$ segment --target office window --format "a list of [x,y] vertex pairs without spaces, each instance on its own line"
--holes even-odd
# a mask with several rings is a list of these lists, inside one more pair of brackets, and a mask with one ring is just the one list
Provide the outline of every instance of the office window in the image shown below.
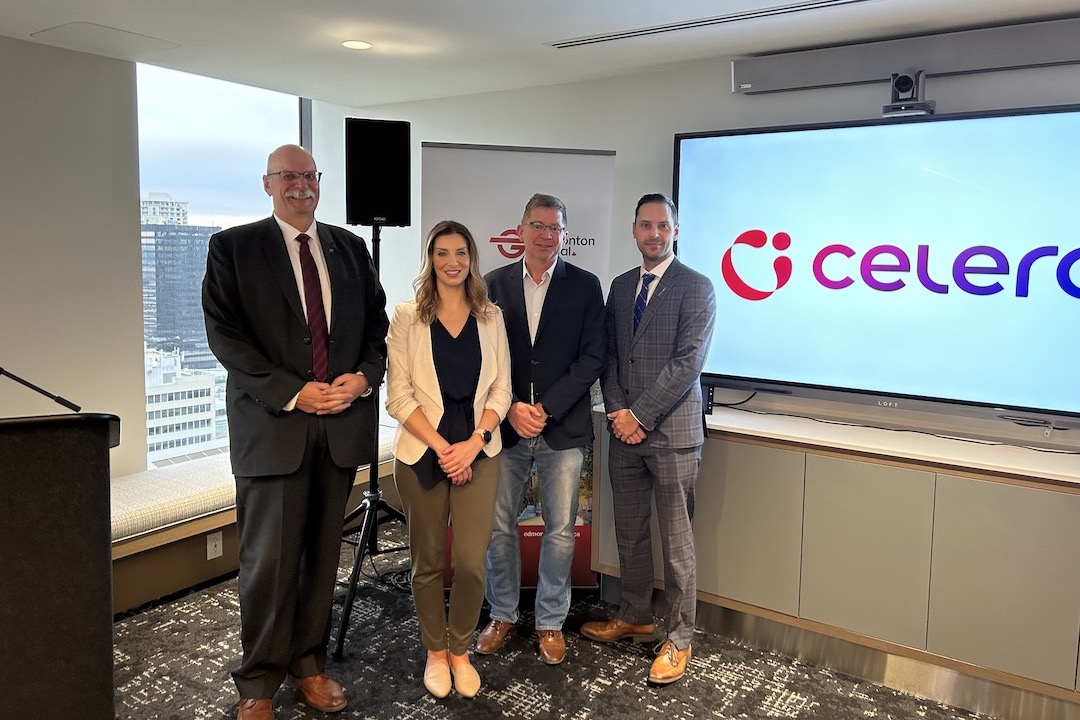
[[[201,308],[201,287],[209,238],[216,231],[269,216],[272,206],[261,185],[268,152],[285,143],[300,143],[300,101],[297,97],[147,65],[137,65],[140,162],[141,245],[142,249],[148,459],[152,464],[223,451],[229,444],[224,402],[225,373],[208,347]],[[168,420],[179,416],[192,421],[180,423]]]

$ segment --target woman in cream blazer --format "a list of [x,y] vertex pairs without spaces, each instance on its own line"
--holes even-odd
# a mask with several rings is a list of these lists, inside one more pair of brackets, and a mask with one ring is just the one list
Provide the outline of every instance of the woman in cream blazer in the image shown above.
[[[498,476],[499,428],[511,402],[508,340],[501,312],[490,300],[478,267],[476,243],[466,227],[453,221],[442,221],[429,234],[424,265],[415,283],[416,299],[396,306],[388,334],[387,411],[399,424],[394,444],[395,479],[408,522],[412,568],[412,589],[427,658],[423,682],[431,694],[442,699],[454,688],[463,697],[473,697],[480,689],[480,679],[469,659],[468,652],[484,598],[485,558],[490,538]],[[444,555],[448,521],[452,527],[451,561],[454,573],[448,611],[444,602]]]
[[[429,325],[419,321],[416,300],[402,303],[395,308],[390,333],[400,328],[404,335],[401,353],[388,353],[387,411],[400,423],[417,409],[421,409],[432,427],[437,427],[444,411],[439,382],[435,370]],[[501,312],[498,307],[492,316],[479,323],[482,356],[480,377],[474,402],[474,415],[481,417],[486,407],[491,407],[501,418],[505,417],[509,403],[509,363],[505,328]],[[394,442],[394,458],[408,464],[415,464],[428,449],[428,445],[399,423]],[[502,450],[501,434],[493,431],[491,440],[483,446],[483,453],[491,458]],[[500,410],[492,405],[483,387],[497,394],[506,391],[506,407]],[[497,383],[503,381],[507,383],[505,389]],[[490,400],[499,402],[497,397]]]

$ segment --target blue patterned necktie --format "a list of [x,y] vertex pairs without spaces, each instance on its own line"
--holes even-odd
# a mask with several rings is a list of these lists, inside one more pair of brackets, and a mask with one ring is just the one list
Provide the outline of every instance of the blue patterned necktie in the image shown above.
[[656,275],[649,273],[645,273],[642,277],[642,286],[634,305],[634,332],[636,333],[638,326],[646,308],[648,295],[649,286],[656,277]]

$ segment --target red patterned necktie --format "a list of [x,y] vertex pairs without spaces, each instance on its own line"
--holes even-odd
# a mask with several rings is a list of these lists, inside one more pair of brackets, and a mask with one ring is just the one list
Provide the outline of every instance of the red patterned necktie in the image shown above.
[[323,301],[321,284],[318,271],[308,245],[311,238],[306,234],[300,234],[297,238],[300,244],[300,259],[307,312],[307,320],[312,342],[313,373],[318,381],[326,381],[328,373],[328,337],[327,324]]

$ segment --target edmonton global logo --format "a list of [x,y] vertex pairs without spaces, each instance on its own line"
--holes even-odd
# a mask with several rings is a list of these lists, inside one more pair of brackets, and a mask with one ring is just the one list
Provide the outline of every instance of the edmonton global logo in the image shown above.
[[[503,231],[499,236],[490,237],[489,242],[495,245],[501,255],[512,260],[521,257],[525,250],[524,244],[517,232],[517,228],[511,228]],[[565,237],[558,252],[560,256],[573,258],[578,256],[578,248],[594,248],[598,245],[595,237],[573,235]]]
[[503,231],[499,236],[491,237],[490,242],[496,246],[500,254],[509,259],[518,259],[524,252],[524,244],[517,232],[517,228],[512,228]]
[[[1009,289],[1015,297],[1029,297],[1033,267],[1056,263],[1053,271],[1057,286],[1069,296],[1080,299],[1080,285],[1073,273],[1080,261],[1080,247],[1063,253],[1059,246],[1042,246],[1029,250],[1015,261],[1015,282],[1013,264],[1003,251],[990,245],[978,245],[963,249],[951,261],[951,273],[931,272],[931,245],[917,244],[913,259],[908,251],[896,245],[884,244],[874,246],[860,255],[855,249],[840,243],[832,243],[818,250],[813,257],[810,270],[815,282],[825,289],[840,290],[861,282],[865,287],[882,292],[898,291],[914,281],[933,294],[948,294],[951,288],[949,280],[963,293],[978,296],[994,295],[1006,291],[1006,284],[997,278],[1009,281]],[[753,229],[742,232],[724,253],[721,264],[722,275],[726,284],[737,296],[750,301],[764,300],[782,288],[791,280],[794,270],[793,262],[785,253],[793,243],[788,232],[777,232],[770,238],[765,231]],[[773,259],[772,267],[775,280],[772,287],[760,288],[748,284],[736,269],[733,254],[739,245],[760,249],[769,245],[781,254]]]

